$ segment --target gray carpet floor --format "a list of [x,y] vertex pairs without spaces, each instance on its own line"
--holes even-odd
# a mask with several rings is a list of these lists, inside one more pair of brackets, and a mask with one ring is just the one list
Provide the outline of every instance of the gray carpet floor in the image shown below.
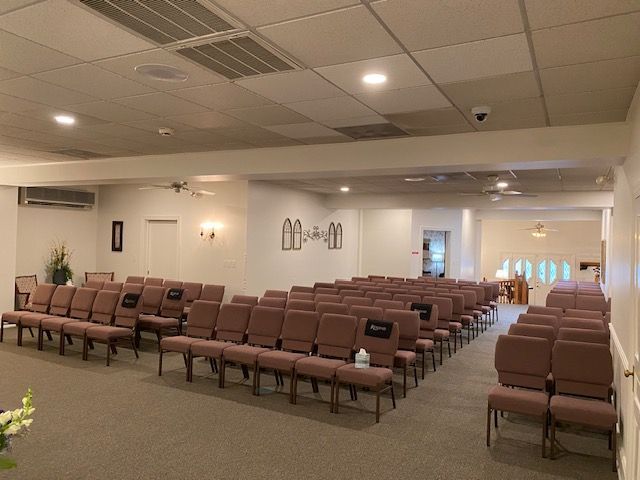
[[[262,396],[253,397],[239,370],[228,369],[226,389],[217,388],[217,378],[202,360],[195,364],[193,384],[186,384],[181,355],[166,354],[163,377],[157,375],[158,356],[151,341],[144,342],[139,361],[128,348],[120,348],[110,367],[104,365],[105,346],[98,344],[87,362],[81,360],[79,343],[68,348],[65,358],[57,355],[57,341],[48,342],[41,353],[27,334],[23,348],[15,346],[15,329],[6,330],[5,341],[0,347],[0,408],[16,408],[28,386],[33,388],[36,411],[30,433],[14,443],[12,456],[20,463],[17,469],[0,473],[0,478],[23,479],[267,479],[409,478],[508,479],[613,479],[605,435],[571,429],[560,429],[557,437],[563,451],[555,461],[540,458],[540,426],[528,418],[509,415],[500,420],[498,432],[492,431],[492,448],[485,447],[486,393],[497,379],[493,365],[493,352],[496,339],[524,308],[501,304],[500,322],[452,356],[435,373],[430,370],[417,389],[410,388],[407,398],[398,398],[397,409],[392,411],[390,398],[383,398],[381,423],[375,425],[375,397],[363,392],[354,403],[343,389],[340,414],[329,414],[328,387],[321,384],[319,394],[313,394],[310,383],[300,383],[298,405],[289,405],[286,393],[277,390],[273,375],[262,375]],[[397,393],[401,391],[401,376],[396,376]]]

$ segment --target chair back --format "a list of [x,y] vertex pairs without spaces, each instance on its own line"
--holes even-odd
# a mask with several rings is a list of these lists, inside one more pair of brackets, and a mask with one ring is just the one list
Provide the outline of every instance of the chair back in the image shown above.
[[216,339],[224,341],[230,341],[238,343],[244,342],[246,332],[252,309],[251,305],[228,303],[221,305],[218,313],[216,329]]
[[41,284],[37,285],[32,295],[30,305],[30,309],[35,312],[43,313],[47,313],[52,300],[52,298],[58,286],[54,284]]
[[199,299],[218,302],[222,302],[224,297],[225,287],[224,285],[204,284]]
[[525,314],[520,314],[517,320],[517,323],[529,324],[550,326],[557,332],[559,326],[559,322],[557,317],[551,315],[535,314],[531,314],[527,313]]
[[561,327],[558,331],[557,340],[563,340],[590,343],[595,343],[609,345],[610,343],[609,335],[606,331],[602,331],[587,329]]
[[577,295],[575,298],[575,309],[598,311],[604,314],[604,313],[608,311],[608,305],[603,295]]
[[122,287],[120,291],[122,293],[129,293],[142,294],[144,288],[144,284],[130,283],[125,283]]
[[305,300],[291,299],[291,296],[287,302],[286,310],[292,310],[311,311],[315,311],[316,305],[314,301],[310,300]]
[[514,335],[534,337],[546,339],[549,343],[551,349],[556,339],[556,332],[552,326],[520,323],[510,324],[508,332],[509,335]]
[[531,305],[527,308],[527,313],[532,314],[552,315],[558,318],[558,320],[563,317],[564,313],[562,308],[558,307],[552,307]]
[[186,293],[184,289],[180,288],[170,288],[162,287],[166,289],[161,305],[160,314],[162,317],[173,318],[181,318],[186,304]]
[[355,350],[356,352],[363,348],[370,354],[370,364],[391,368],[394,366],[394,358],[398,348],[399,338],[399,328],[397,323],[392,322],[361,318],[358,324],[358,328],[356,333]]
[[382,320],[384,312],[383,312],[382,308],[370,306],[352,305],[349,310],[349,315],[354,316],[359,319],[366,318],[378,320]]
[[258,301],[258,305],[285,309],[287,302],[287,297],[261,297]]
[[314,288],[312,287],[294,285],[295,286],[291,286],[290,293],[296,292],[305,293],[314,293]]
[[85,272],[85,283],[92,281],[100,281],[102,282],[113,281],[114,277],[114,272]]
[[[142,313],[150,315],[158,315],[164,298],[165,290],[163,286],[144,286],[142,292]],[[123,289],[123,293],[126,293]]]
[[[113,324],[118,327],[129,328],[133,330],[137,325],[138,320],[143,308],[143,298],[141,294],[133,293],[126,293],[122,292],[120,295],[114,314],[114,319]],[[162,287],[147,287],[150,288],[158,288],[162,289]]]
[[602,311],[598,311],[575,309],[567,309],[564,313],[565,318],[566,317],[579,318],[603,320],[604,317]]
[[341,289],[339,293],[340,297],[344,301],[345,298],[349,297],[356,298],[360,297],[363,298],[365,294],[366,293],[360,290],[348,289]]
[[314,299],[316,303],[316,304],[320,302],[329,303],[339,303],[341,302],[341,298],[339,295],[335,294],[315,294]]
[[147,286],[163,286],[164,279],[157,277],[146,277],[144,280],[144,285]]
[[24,310],[30,302],[30,297],[34,291],[38,284],[36,275],[28,275],[26,276],[17,276],[15,279],[16,308],[16,310]]
[[248,336],[247,343],[264,347],[268,347],[272,348],[276,346],[281,334],[284,317],[284,309],[261,306],[255,306],[252,311],[248,327]]
[[371,298],[373,301],[378,300],[392,300],[392,294],[386,292],[378,291],[368,291],[364,294],[366,298]]
[[94,322],[109,325],[113,322],[116,308],[120,298],[120,292],[109,290],[99,290],[97,293],[92,306],[90,320]]
[[397,310],[389,309],[384,312],[383,320],[397,323],[399,330],[399,334],[398,349],[404,350],[415,351],[416,347],[416,342],[419,337],[420,323],[419,312],[407,310]]
[[317,335],[317,345],[318,355],[323,356],[343,359],[347,360],[351,358],[354,344],[358,320],[355,316],[335,314],[324,314],[320,320]]
[[285,315],[282,327],[282,349],[295,352],[309,353],[313,350],[319,323],[321,318],[320,313],[294,310],[288,310]]
[[114,291],[118,293],[120,293],[123,287],[123,283],[121,282],[109,281],[105,281],[102,287],[102,290]]
[[166,288],[185,288],[183,287],[183,283],[182,281],[174,280],[169,280],[165,279],[163,282],[162,286]]
[[498,373],[499,382],[504,385],[544,390],[546,385],[546,381],[551,368],[551,347],[547,339],[514,335],[500,335],[496,344],[495,355],[495,367]]
[[69,312],[74,295],[77,287],[68,285],[59,285],[55,290],[51,298],[51,302],[48,313],[52,315],[61,316],[67,316]]
[[350,307],[355,305],[364,306],[373,306],[373,301],[371,298],[361,297],[352,297],[348,296],[350,297],[345,297],[342,299],[342,303],[347,305]]
[[563,310],[576,308],[576,298],[574,294],[569,294],[549,293],[546,298],[545,306],[550,307],[555,307],[562,308]]
[[291,292],[288,297],[289,300],[297,300],[314,301],[315,295],[314,293],[304,292]]
[[438,326],[439,309],[437,304],[430,303],[426,302],[424,303],[411,303],[408,309],[412,311],[418,311],[420,322],[420,332],[426,333],[427,332],[433,332]]
[[182,288],[186,289],[186,304],[189,306],[196,300],[200,299],[201,292],[203,287],[202,283],[194,282],[183,282]]
[[82,320],[86,320],[90,317],[95,298],[98,292],[96,289],[83,287],[84,288],[78,288],[75,293],[72,300],[69,315],[70,317]]
[[606,400],[609,396],[609,390],[613,381],[612,356],[608,345],[563,340],[559,340],[554,344],[552,362],[552,371],[555,382],[556,393],[583,396]]
[[220,303],[203,300],[195,300],[191,306],[187,318],[187,326],[186,335],[190,337],[196,337],[208,339],[215,337],[215,328],[220,308]]
[[264,292],[263,298],[282,298],[287,299],[289,294],[287,291],[281,290],[269,290],[269,289]]
[[127,276],[125,282],[127,284],[131,283],[134,284],[139,284],[144,285],[145,276]]
[[242,295],[233,295],[231,299],[230,303],[236,303],[249,305],[253,307],[253,306],[257,306],[258,302],[258,297],[256,296]]
[[345,304],[340,303],[318,302],[316,304],[316,310],[321,316],[326,313],[332,313],[336,314],[349,315],[349,306]]
[[379,299],[375,300],[373,306],[380,308],[384,311],[388,309],[401,310],[404,308],[404,303],[400,301],[388,300],[383,300]]
[[84,287],[92,289],[99,290],[103,289],[105,282],[106,281],[100,280],[88,280],[84,282]]
[[408,303],[420,303],[422,294],[424,293],[420,292],[420,295],[406,293],[402,294],[396,294],[393,296],[393,300],[402,302],[404,306]]
[[336,288],[332,287],[317,287],[314,292],[317,296],[319,294],[334,295],[338,295],[340,291]]
[[586,329],[606,332],[605,326],[602,320],[583,318],[564,317],[564,318],[560,320],[559,327],[562,328],[571,328]]

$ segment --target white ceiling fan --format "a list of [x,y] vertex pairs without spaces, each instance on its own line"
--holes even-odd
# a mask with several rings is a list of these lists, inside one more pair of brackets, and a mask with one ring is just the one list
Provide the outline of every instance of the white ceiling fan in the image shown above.
[[533,236],[537,238],[541,238],[546,237],[547,232],[558,232],[558,230],[554,229],[546,228],[542,223],[538,221],[535,226],[531,228],[519,229],[520,230],[526,231],[530,231]]
[[489,175],[487,178],[487,183],[482,186],[482,193],[462,193],[459,195],[468,196],[483,196],[488,195],[491,201],[497,201],[502,200],[504,196],[523,197],[538,197],[534,194],[529,194],[516,190],[507,190],[509,185],[506,181],[501,181],[498,175]]
[[172,190],[176,193],[187,192],[191,196],[195,198],[199,198],[203,196],[210,196],[217,195],[213,192],[202,190],[194,190],[189,187],[187,182],[181,181],[176,181],[166,185],[152,185],[141,187],[140,186],[139,190]]

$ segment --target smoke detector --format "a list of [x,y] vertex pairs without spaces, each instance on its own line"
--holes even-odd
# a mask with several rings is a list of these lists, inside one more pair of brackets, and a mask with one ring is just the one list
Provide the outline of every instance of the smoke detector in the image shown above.
[[162,136],[170,136],[174,135],[175,131],[175,130],[169,127],[161,127],[158,129],[158,133]]

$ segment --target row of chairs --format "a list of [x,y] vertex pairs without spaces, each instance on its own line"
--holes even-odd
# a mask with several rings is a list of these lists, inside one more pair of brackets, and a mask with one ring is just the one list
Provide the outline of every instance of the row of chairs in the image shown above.
[[607,330],[610,322],[611,315],[610,311],[603,314],[601,310],[596,310],[568,309],[564,310],[558,307],[549,307],[532,305],[527,308],[527,313],[547,315],[553,316],[559,319],[566,317],[576,318],[593,319],[601,321]]
[[[491,415],[493,411],[495,428],[498,428],[498,412],[510,412],[539,418],[542,424],[542,456],[546,457],[546,444],[549,423],[551,427],[551,459],[555,456],[556,426],[559,422],[577,424],[606,431],[609,436],[609,447],[612,452],[612,469],[616,472],[616,435],[617,413],[611,402],[611,387],[613,379],[612,357],[608,345],[562,335],[567,331],[561,327],[559,337],[552,342],[537,335],[524,335],[519,323],[510,334],[498,336],[495,353],[495,367],[498,373],[498,385],[491,388],[488,395],[486,444],[490,447],[491,429]],[[554,382],[549,382],[550,376]]]
[[554,307],[564,309],[562,310],[572,309],[600,311],[603,315],[611,309],[610,299],[607,301],[603,295],[589,295],[566,293],[552,293],[547,294],[545,305],[548,307]]

